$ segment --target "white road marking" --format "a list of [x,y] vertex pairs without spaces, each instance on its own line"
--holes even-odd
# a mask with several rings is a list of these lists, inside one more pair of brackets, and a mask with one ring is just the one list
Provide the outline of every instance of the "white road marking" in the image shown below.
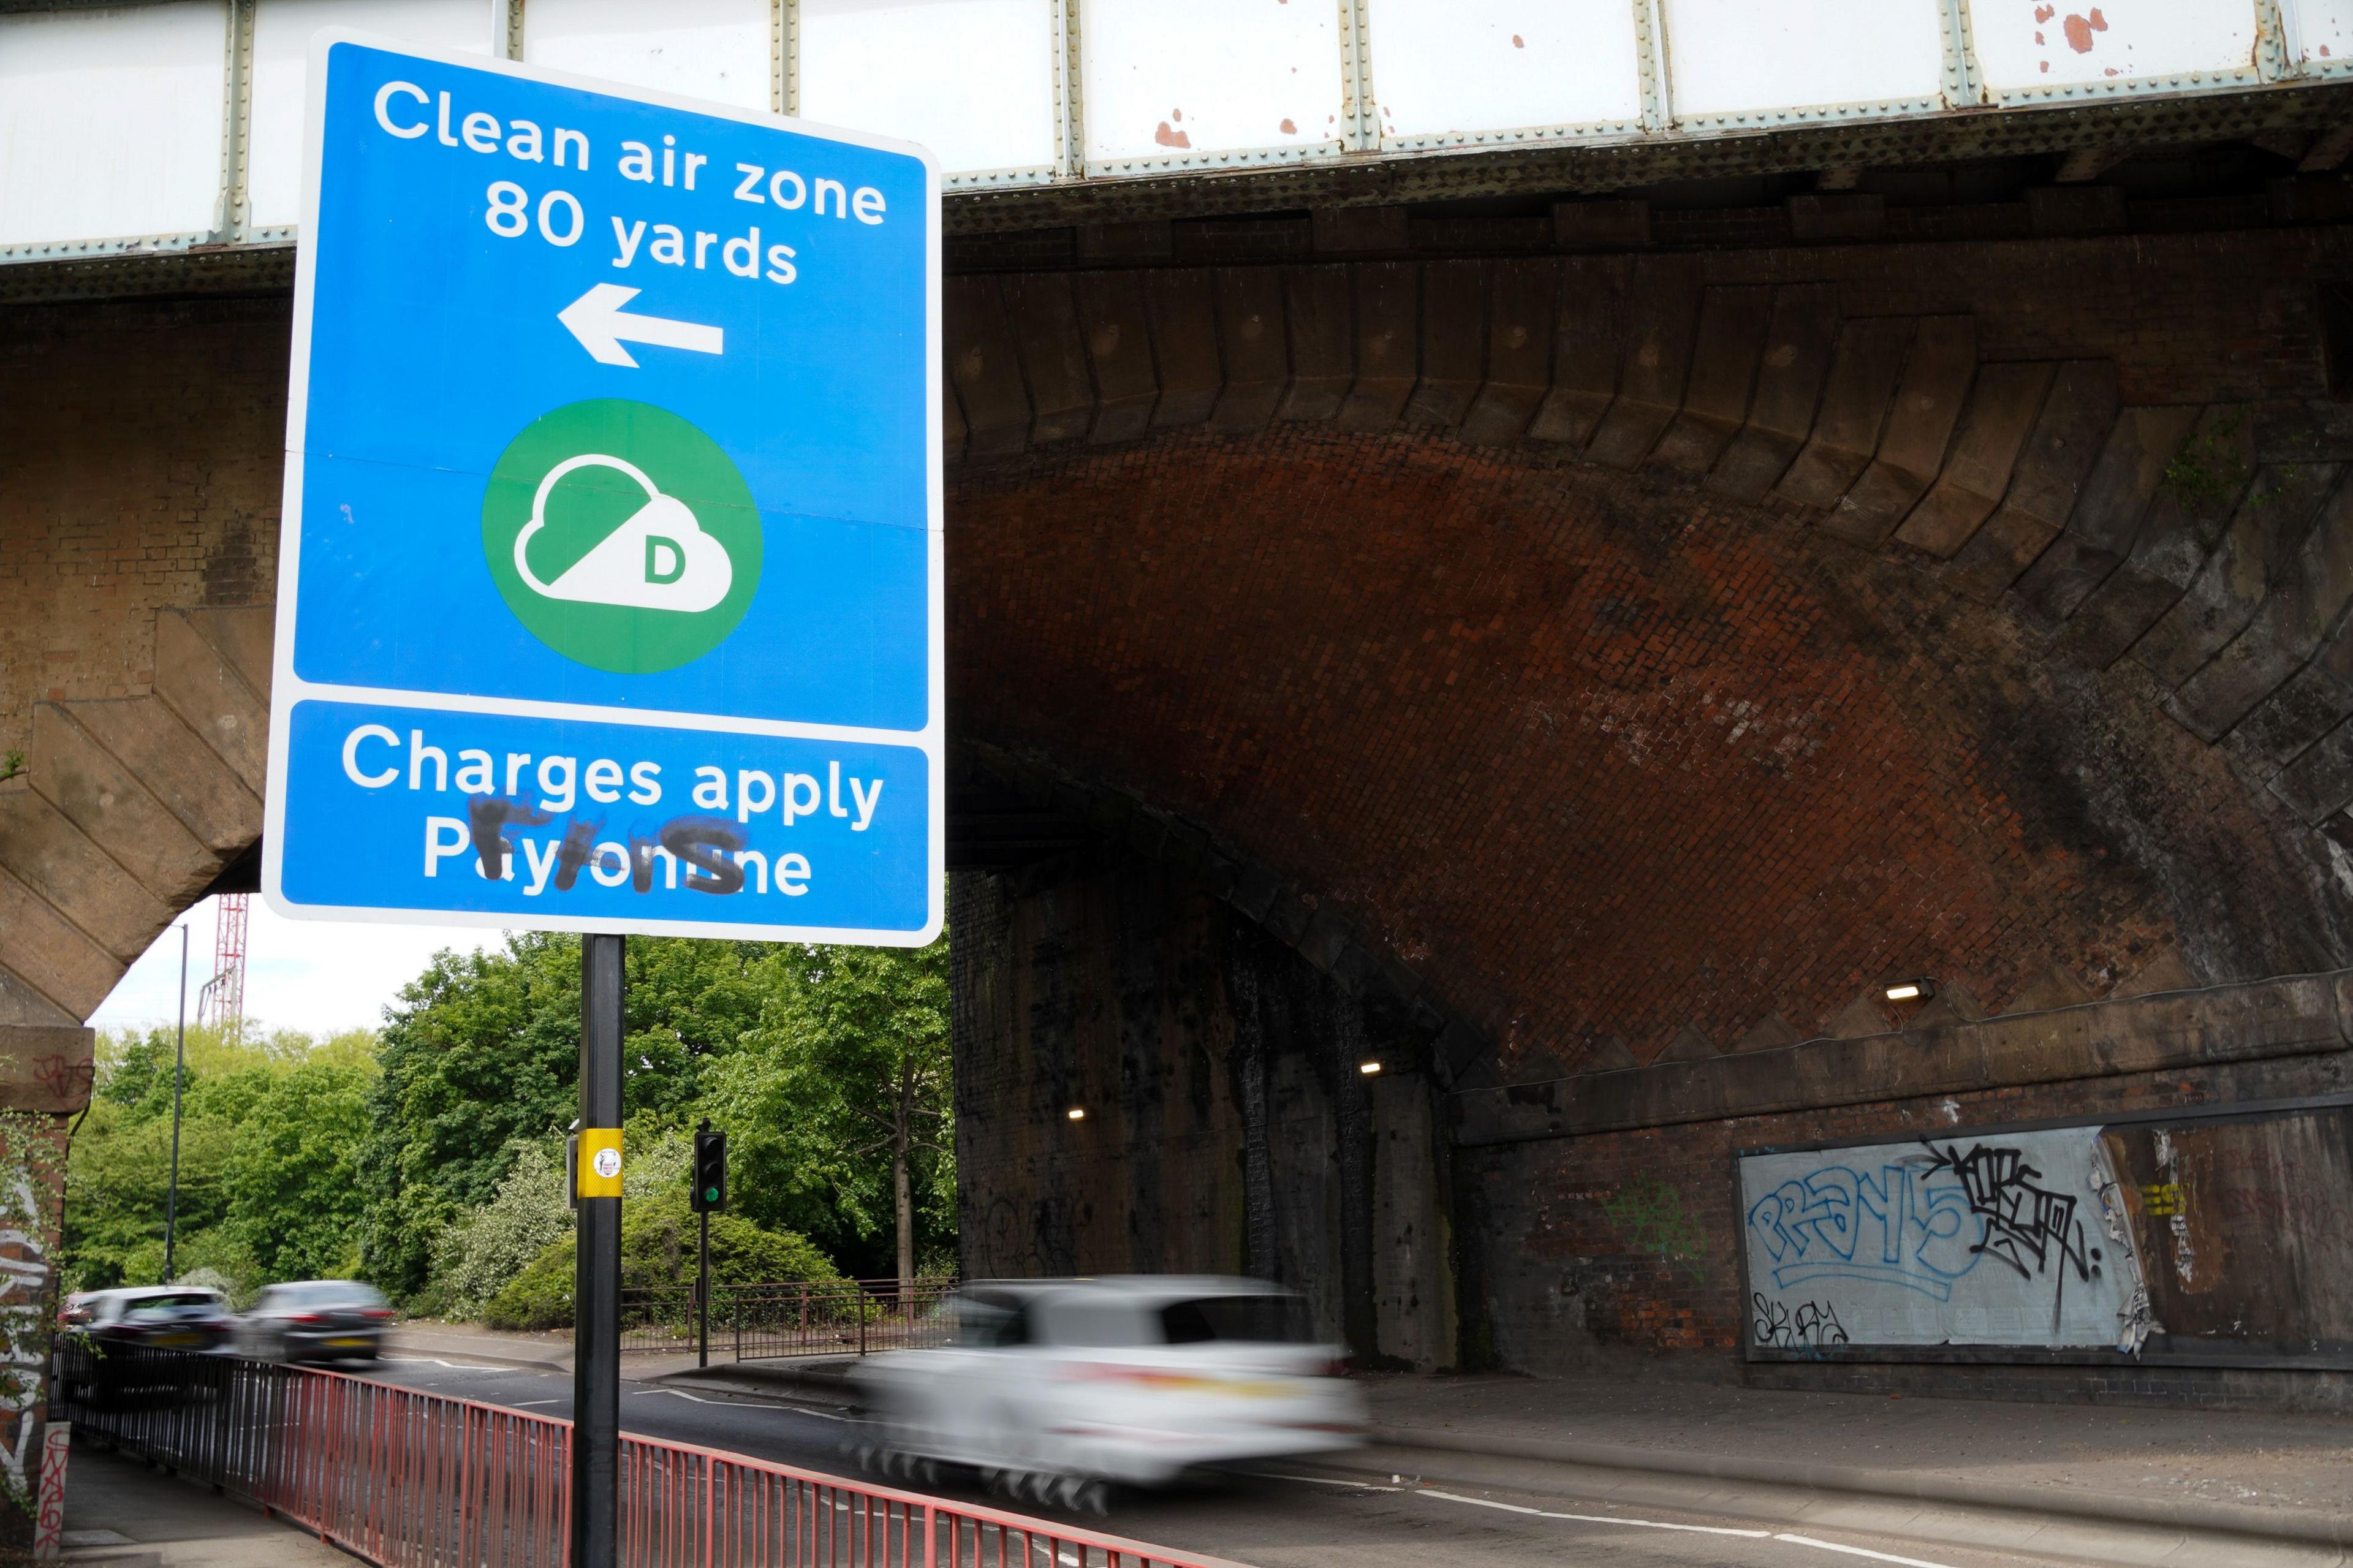
[[1421,1489],[1420,1495],[1543,1518],[1755,1539],[1769,1539],[1773,1532],[1765,1530],[1700,1526],[1619,1516],[1598,1516],[1547,1510],[1454,1494],[1431,1489]]
[[1351,1480],[1274,1472],[1265,1472],[1270,1478],[1306,1483],[1386,1492],[1395,1492],[1411,1489],[1403,1487],[1384,1485]]
[[551,1405],[564,1402],[561,1398],[545,1399],[523,1402],[517,1402],[511,1407],[515,1408],[528,1408],[537,1405]]
[[518,1369],[503,1366],[454,1363],[430,1357],[384,1355],[381,1360],[412,1364],[433,1364],[454,1370],[513,1373]]
[[[1768,1539],[1911,1568],[1948,1568],[1947,1564],[1830,1542],[1800,1534],[1763,1530],[1703,1526],[1620,1516],[1599,1516],[1548,1510],[1424,1488],[1418,1490],[1423,1496],[1540,1518],[1753,1539]],[[1312,1480],[1316,1478],[1293,1477],[1286,1479]],[[1337,1482],[1325,1484],[1359,1485],[1363,1483]],[[1385,1490],[1415,1489],[1373,1488]]]
[[786,1404],[760,1401],[754,1397],[709,1398],[673,1388],[663,1387],[638,1392],[670,1394],[688,1401],[707,1405],[784,1410],[819,1415],[825,1418],[839,1420],[844,1417]]
[[1777,1533],[1774,1539],[1885,1563],[1904,1565],[1907,1568],[1947,1568],[1946,1564],[1828,1542],[1810,1537],[1789,1533]]

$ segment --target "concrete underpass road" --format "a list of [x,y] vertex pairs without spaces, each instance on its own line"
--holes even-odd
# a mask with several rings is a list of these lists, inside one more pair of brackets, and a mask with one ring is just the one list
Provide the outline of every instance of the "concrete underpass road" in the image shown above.
[[[1870,1563],[1964,1568],[2084,1559],[1952,1545],[1662,1505],[1656,1484],[1599,1485],[1568,1497],[1557,1485],[1530,1482],[1521,1466],[1497,1464],[1492,1476],[1469,1480],[1459,1456],[1448,1480],[1369,1475],[1303,1463],[1177,1494],[1115,1496],[1108,1519],[1081,1518],[946,1488],[947,1495],[1100,1528],[1147,1542],[1222,1556],[1266,1568],[1421,1568],[1432,1563],[1579,1563],[1621,1568],[1859,1568]],[[859,1473],[841,1449],[856,1429],[845,1413],[818,1405],[625,1381],[621,1414],[624,1429],[848,1476]],[[392,1356],[361,1375],[436,1393],[560,1416],[569,1415],[571,1375],[446,1359]],[[1642,1493],[1640,1502],[1612,1499],[1620,1489]]]

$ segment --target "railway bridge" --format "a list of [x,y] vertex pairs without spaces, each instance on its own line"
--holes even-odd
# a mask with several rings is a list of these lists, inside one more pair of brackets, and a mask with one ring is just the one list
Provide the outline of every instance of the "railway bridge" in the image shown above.
[[2353,1346],[2353,7],[2329,0],[692,0],[640,16],[603,0],[172,0],[105,8],[0,3],[0,738],[22,766],[0,789],[0,1040],[15,1105],[63,1114],[88,1095],[90,1016],[132,957],[206,889],[250,886],[259,833],[304,39],[330,21],[925,140],[946,166],[953,954],[965,1272],[1243,1269],[1291,1281],[1370,1364],[1553,1371],[1640,1356],[1758,1383],[2340,1404]]

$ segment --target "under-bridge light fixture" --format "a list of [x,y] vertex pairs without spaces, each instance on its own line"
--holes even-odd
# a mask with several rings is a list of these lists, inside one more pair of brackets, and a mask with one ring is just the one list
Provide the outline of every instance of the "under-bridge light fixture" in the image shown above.
[[1927,1001],[1936,994],[1936,982],[1925,976],[1911,979],[1891,982],[1884,988],[1884,998],[1891,1002]]
[[1378,1059],[1370,1059],[1359,1063],[1359,1073],[1367,1077],[1378,1075],[1383,1069],[1383,1065]]
[[1074,1122],[1083,1121],[1087,1114],[1084,1106],[1072,1106],[1065,1112],[1068,1120]]

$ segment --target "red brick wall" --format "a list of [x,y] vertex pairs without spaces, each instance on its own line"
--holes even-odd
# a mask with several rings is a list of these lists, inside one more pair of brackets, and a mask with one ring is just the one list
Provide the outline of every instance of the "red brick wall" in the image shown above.
[[2056,963],[2103,991],[2175,942],[2205,979],[2294,972],[2341,961],[2302,840],[2272,818],[2213,753],[2161,717],[2130,666],[2100,676],[2060,668],[2007,616],[1947,593],[1932,571],[1837,545],[1788,515],[1737,510],[1687,491],[1410,433],[1358,437],[1281,423],[1254,437],[1175,437],[1137,449],[1074,455],[965,479],[950,505],[951,674],[955,722],[967,733],[1036,745],[1079,772],[1130,784],[1345,906],[1454,1005],[1498,1036],[1505,1078],[1574,1065],[1609,1035],[1647,1060],[1689,1023],[1723,1048],[1777,1011],[1805,1034],[1885,974],[1935,974],[1998,1008]]
[[163,607],[265,603],[273,597],[282,466],[289,310],[285,300],[28,307],[0,312],[0,748],[25,746],[37,700],[138,695],[153,682],[154,611]]

